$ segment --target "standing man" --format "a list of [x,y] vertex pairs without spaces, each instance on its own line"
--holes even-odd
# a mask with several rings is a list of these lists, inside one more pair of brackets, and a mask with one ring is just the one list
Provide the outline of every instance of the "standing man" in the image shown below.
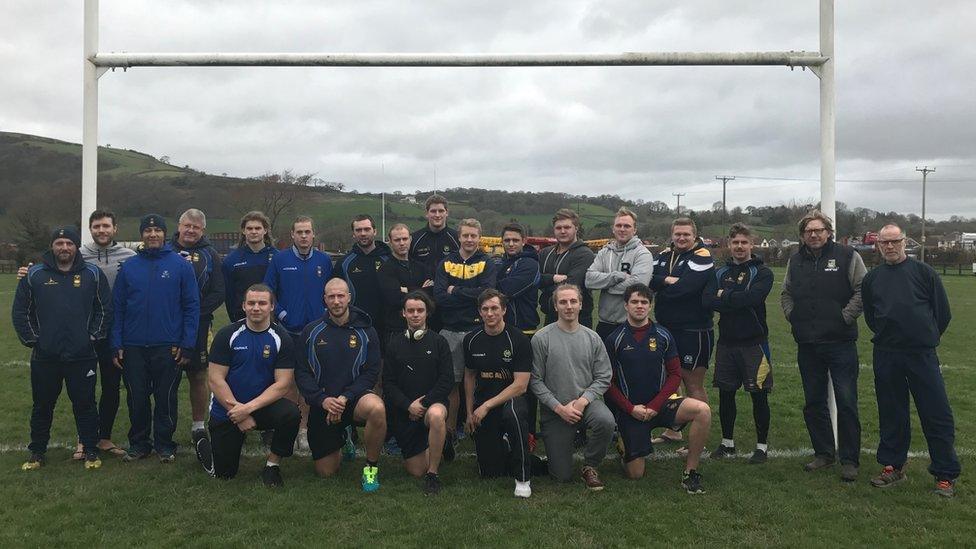
[[484,324],[465,336],[463,346],[466,367],[464,381],[467,414],[466,429],[474,438],[480,475],[485,478],[493,478],[508,474],[514,475],[516,482],[514,496],[525,498],[531,497],[531,464],[528,443],[529,427],[527,406],[522,396],[527,390],[532,367],[532,349],[529,339],[519,329],[505,322],[507,305],[506,295],[494,289],[487,289],[479,297],[479,312]]
[[717,458],[735,456],[734,429],[737,412],[735,398],[738,389],[741,385],[751,397],[757,438],[756,448],[748,462],[752,464],[764,463],[767,459],[767,443],[770,421],[768,395],[773,386],[765,303],[773,283],[773,274],[760,258],[752,254],[753,243],[751,228],[737,222],[730,229],[728,243],[731,257],[724,266],[716,270],[714,282],[709,285],[707,295],[711,296],[711,308],[720,313],[713,385],[720,390],[719,410],[722,432],[722,443],[710,456]]
[[243,320],[234,322],[219,330],[210,349],[208,375],[213,394],[210,410],[209,431],[210,439],[202,438],[196,446],[198,459],[213,476],[226,480],[236,476],[246,433],[252,430],[273,430],[269,453],[260,477],[266,487],[281,487],[283,483],[280,472],[281,459],[292,455],[300,420],[300,413],[296,404],[286,398],[294,382],[294,356],[292,339],[285,329],[271,322],[274,305],[274,293],[264,284],[254,284],[245,293],[243,308],[248,316]]
[[210,399],[210,391],[207,384],[208,347],[214,313],[224,301],[224,280],[221,271],[221,257],[205,237],[206,223],[206,216],[201,210],[191,208],[185,211],[180,217],[178,226],[179,230],[173,239],[173,249],[189,262],[194,270],[200,294],[200,317],[194,350],[185,369],[188,380],[192,419],[191,435],[194,447],[200,439],[207,436],[205,425],[206,414]]
[[863,279],[862,290],[865,319],[873,332],[875,385],[879,414],[880,438],[877,460],[883,467],[881,474],[871,480],[873,486],[884,488],[905,480],[904,466],[907,461],[911,433],[909,400],[909,391],[913,395],[931,460],[928,470],[936,478],[935,494],[952,498],[961,468],[954,446],[954,420],[940,368],[936,348],[951,319],[949,302],[940,278],[930,266],[907,257],[905,251],[905,232],[896,224],[888,224],[879,231],[877,246],[884,260],[883,264],[871,270]]
[[[300,215],[294,219],[291,233],[293,244],[291,248],[274,255],[265,274],[264,283],[276,293],[276,319],[293,337],[297,346],[300,335],[305,326],[321,318],[326,310],[323,299],[325,285],[332,275],[333,265],[329,256],[313,247],[315,235],[312,217]],[[307,451],[308,447],[306,426],[308,418],[308,410],[300,398],[296,387],[290,396],[299,406],[302,413],[302,422],[297,440],[299,449]]]
[[244,319],[246,315],[241,305],[244,301],[245,292],[254,284],[263,283],[272,258],[277,252],[273,245],[270,235],[270,221],[264,213],[252,210],[243,216],[240,223],[241,238],[237,246],[224,258],[221,270],[224,276],[225,304],[230,322],[236,322]]
[[653,256],[637,235],[637,221],[636,214],[627,208],[621,207],[615,217],[613,227],[613,240],[607,243],[598,253],[586,273],[586,287],[601,290],[599,305],[599,322],[595,330],[602,339],[609,335],[617,326],[626,321],[626,312],[623,305],[623,292],[628,286],[638,283],[649,284],[653,270]]
[[[711,254],[698,237],[696,224],[689,218],[677,218],[671,225],[672,244],[662,252],[655,264],[650,286],[657,293],[655,301],[655,319],[674,336],[682,368],[681,374],[687,396],[707,403],[707,394],[704,387],[704,377],[710,361],[714,339],[712,327],[712,310],[709,305],[710,297],[706,297],[706,287],[714,277],[714,266]],[[654,442],[677,442],[681,440],[681,434],[667,428]]]
[[553,293],[554,305],[560,320],[539,330],[531,341],[534,357],[530,386],[540,402],[542,434],[547,454],[550,475],[558,481],[570,481],[573,473],[573,442],[578,430],[587,428],[589,432],[584,450],[584,461],[580,474],[587,488],[594,491],[602,490],[604,486],[598,475],[597,468],[604,458],[615,427],[614,417],[601,398],[611,383],[612,374],[610,363],[604,344],[595,332],[579,324],[578,317],[582,302],[581,292],[577,286],[562,284]]
[[[803,217],[798,224],[802,245],[789,259],[781,295],[781,304],[798,346],[797,358],[805,396],[804,417],[815,454],[814,459],[803,467],[807,471],[816,471],[833,465],[838,458],[842,464],[841,479],[847,482],[854,482],[858,475],[861,432],[857,403],[857,381],[859,366],[856,344],[857,336],[857,318],[862,312],[861,283],[866,271],[862,258],[853,248],[834,242],[831,220],[815,209]],[[828,379],[832,382],[836,400],[838,437],[836,447],[827,404]]]
[[334,278],[326,284],[324,296],[327,309],[327,315],[305,327],[300,337],[296,381],[300,391],[309,406],[308,427],[308,441],[317,475],[324,477],[333,476],[341,465],[340,450],[345,443],[346,427],[365,422],[366,464],[362,472],[362,487],[365,492],[374,492],[379,489],[378,472],[378,460],[386,433],[386,411],[382,399],[372,392],[380,373],[380,359],[378,335],[369,323],[369,317],[359,310],[350,306],[351,296],[346,281]]
[[434,296],[443,324],[441,332],[450,345],[453,359],[455,385],[450,395],[448,423],[448,438],[445,449],[445,459],[450,462],[454,456],[454,436],[460,399],[457,385],[463,381],[464,361],[462,342],[466,333],[478,327],[482,321],[478,312],[477,299],[484,290],[495,287],[497,270],[494,261],[480,249],[481,223],[474,219],[463,219],[459,224],[461,246],[459,251],[451,253],[439,264],[435,274]]
[[404,297],[401,311],[407,327],[398,334],[393,334],[388,342],[382,375],[385,404],[389,406],[389,429],[398,442],[407,472],[416,477],[424,476],[424,493],[431,496],[440,492],[441,484],[438,473],[445,440],[448,396],[454,383],[452,360],[448,343],[441,335],[428,329],[427,320],[433,309],[433,302],[425,292],[413,290]]
[[[449,212],[447,199],[441,195],[433,194],[425,201],[425,215],[428,225],[412,234],[409,255],[410,259],[419,261],[427,265],[430,272],[435,272],[441,262],[451,254],[457,252],[460,248],[460,238],[458,232],[447,226]],[[442,325],[439,311],[430,320],[431,328],[439,331]]]
[[291,248],[274,255],[265,274],[264,283],[275,292],[276,302],[276,318],[293,337],[299,335],[306,325],[321,318],[326,310],[322,299],[325,285],[332,276],[332,262],[329,256],[313,247],[315,235],[312,217],[301,215],[294,219],[291,233],[293,244]]
[[12,313],[13,324],[21,343],[32,349],[30,366],[32,399],[30,456],[21,468],[25,470],[39,469],[44,463],[55,407],[62,385],[66,385],[73,409],[78,437],[81,443],[86,470],[100,467],[97,411],[95,402],[96,362],[95,342],[106,338],[111,315],[110,291],[106,276],[96,267],[85,262],[78,252],[80,237],[75,227],[62,227],[53,232],[50,250],[45,252],[41,264],[30,267],[28,274],[18,282]]
[[[122,461],[132,461],[147,458],[154,449],[162,463],[172,463],[175,459],[176,444],[173,439],[177,421],[177,394],[182,368],[188,364],[194,352],[200,315],[200,295],[193,267],[166,243],[166,222],[158,214],[148,214],[140,219],[140,231],[143,243],[135,256],[123,263],[118,273],[113,291],[114,314],[111,342],[116,367],[121,368],[128,393],[127,398],[131,426],[129,432],[129,448]],[[155,403],[155,410],[150,401],[151,395]]]
[[[388,231],[391,253],[390,259],[382,265],[377,273],[378,282],[384,309],[384,325],[387,333],[379,335],[389,343],[390,339],[401,336],[407,328],[403,306],[404,299],[407,294],[418,290],[432,298],[433,292],[433,272],[426,263],[408,257],[411,241],[411,237],[408,226],[398,222]],[[424,323],[428,325],[433,312],[432,307],[425,315]]]
[[540,276],[538,255],[534,247],[525,245],[525,228],[517,223],[511,223],[502,228],[502,238],[505,254],[500,260],[497,277],[497,289],[505,295],[509,304],[506,314],[506,322],[530,337],[535,332],[540,322],[537,306],[537,299]]
[[635,284],[625,290],[624,297],[628,320],[609,335],[605,342],[613,370],[613,380],[607,392],[608,402],[613,409],[624,450],[621,455],[625,474],[628,478],[637,479],[643,477],[645,470],[645,457],[652,452],[651,429],[662,427],[679,430],[690,422],[689,447],[681,482],[683,488],[690,494],[705,493],[701,475],[698,471],[700,457],[708,436],[712,414],[707,404],[694,398],[671,398],[680,383],[680,367],[675,340],[667,330],[649,319],[652,297],[651,291],[645,284]]
[[[80,249],[82,259],[96,266],[105,274],[111,293],[119,267],[122,262],[135,255],[135,251],[125,247],[115,241],[118,229],[115,213],[106,209],[97,209],[89,216],[89,228],[93,243],[82,245]],[[115,445],[112,439],[112,433],[120,402],[120,389],[122,373],[114,364],[107,333],[106,337],[95,341],[95,351],[98,359],[101,393],[98,402],[98,448],[114,456],[123,456],[126,452]],[[72,458],[78,460],[84,459],[83,445],[79,442]],[[17,274],[18,280],[26,276],[32,263],[25,267],[20,267]],[[111,324],[110,318],[106,325]]]
[[591,291],[585,287],[586,275],[587,270],[594,261],[595,254],[579,237],[580,224],[578,214],[573,210],[564,208],[557,211],[552,220],[553,233],[557,243],[542,250],[539,255],[540,270],[541,272],[539,288],[538,304],[545,315],[545,324],[556,322],[558,316],[553,306],[552,294],[556,287],[563,283],[573,284],[581,288],[583,295],[583,303],[579,318],[580,324],[592,329],[592,319],[593,299]]
[[[351,226],[355,242],[349,252],[338,266],[335,276],[346,281],[350,289],[352,297],[351,304],[369,315],[373,326],[379,334],[384,333],[383,301],[377,275],[380,268],[390,257],[390,248],[382,241],[377,242],[375,224],[370,215],[360,214],[353,219]],[[381,341],[381,348],[386,344]]]

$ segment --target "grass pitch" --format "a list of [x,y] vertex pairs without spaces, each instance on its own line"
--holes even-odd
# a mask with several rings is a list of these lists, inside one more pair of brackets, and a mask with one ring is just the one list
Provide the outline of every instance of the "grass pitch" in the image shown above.
[[[976,533],[976,499],[967,476],[976,461],[976,437],[971,426],[976,416],[976,383],[969,344],[976,317],[976,277],[944,277],[955,316],[939,350],[956,422],[956,445],[964,466],[955,500],[932,496],[924,441],[916,419],[907,482],[886,490],[873,489],[867,481],[878,471],[873,452],[878,440],[869,337],[863,325],[859,348],[862,365],[859,388],[863,435],[860,479],[854,484],[840,483],[837,469],[810,474],[800,471],[810,446],[802,418],[802,393],[792,340],[778,307],[778,283],[768,301],[776,389],[772,395],[771,460],[763,466],[749,466],[744,459],[755,443],[748,397],[740,395],[736,440],[741,460],[702,463],[707,494],[691,497],[678,488],[683,462],[664,447],[651,459],[646,479],[631,482],[621,477],[613,449],[600,469],[607,488],[601,493],[587,493],[581,483],[563,484],[535,478],[531,500],[514,500],[512,480],[480,481],[469,440],[461,444],[462,458],[442,467],[443,494],[424,498],[417,481],[404,474],[397,458],[382,458],[380,469],[381,490],[374,495],[362,494],[357,481],[362,457],[332,480],[316,479],[308,456],[297,456],[284,463],[285,488],[274,492],[264,489],[257,476],[263,461],[253,435],[238,478],[224,483],[205,476],[189,451],[189,405],[183,388],[177,440],[184,445],[175,464],[164,466],[153,460],[128,465],[106,456],[101,470],[87,471],[70,459],[75,433],[66,394],[58,404],[47,467],[31,473],[19,470],[26,453],[30,399],[27,350],[20,346],[9,323],[0,332],[0,372],[0,484],[4,500],[0,508],[0,546],[106,546],[115,544],[217,546],[317,545],[370,546],[675,546],[726,544],[756,546],[901,546],[970,545]],[[15,284],[13,276],[1,276],[0,303],[9,312]],[[116,426],[115,443],[124,446],[128,423],[124,403]],[[714,419],[709,449],[718,444],[717,394],[711,391]]]

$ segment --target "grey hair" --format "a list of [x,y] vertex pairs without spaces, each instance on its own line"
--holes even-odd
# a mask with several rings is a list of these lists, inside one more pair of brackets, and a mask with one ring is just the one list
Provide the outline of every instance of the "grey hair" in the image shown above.
[[206,229],[206,216],[203,211],[195,208],[190,208],[181,214],[179,219],[179,223],[183,223],[183,222],[188,220],[198,222]]

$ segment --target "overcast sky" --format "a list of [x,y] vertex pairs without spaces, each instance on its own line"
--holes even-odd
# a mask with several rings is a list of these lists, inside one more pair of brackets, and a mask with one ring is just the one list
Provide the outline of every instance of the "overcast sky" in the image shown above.
[[[682,205],[705,209],[722,197],[719,173],[738,176],[729,186],[728,207],[815,200],[819,197],[819,84],[812,72],[779,67],[621,67],[609,68],[138,68],[106,74],[100,81],[100,144],[136,149],[212,173],[247,176],[290,168],[365,191],[406,191],[465,186],[590,194],[615,193],[632,199],[675,201],[671,193],[683,192]],[[101,0],[100,50],[140,52],[429,52],[818,51],[818,0],[712,0],[496,1],[490,2],[315,1]],[[836,2],[838,201],[884,211],[921,212],[921,183],[915,166],[936,166],[929,178],[928,216],[976,215],[976,42],[976,6],[968,0]],[[80,0],[2,0],[0,16],[0,129],[81,141],[83,4]]]

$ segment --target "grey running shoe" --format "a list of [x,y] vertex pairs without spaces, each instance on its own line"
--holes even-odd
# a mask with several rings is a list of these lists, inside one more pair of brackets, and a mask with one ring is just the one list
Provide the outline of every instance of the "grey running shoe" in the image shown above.
[[843,463],[841,467],[841,472],[840,477],[842,481],[847,482],[854,482],[857,480],[859,469],[857,465],[849,463]]
[[806,463],[803,467],[805,471],[810,472],[819,470],[831,466],[835,463],[835,459],[822,456],[817,456],[810,462]]
[[907,477],[902,469],[897,469],[894,467],[889,465],[884,467],[881,473],[877,476],[871,479],[872,486],[880,488],[886,488],[895,484],[905,481]]
[[937,480],[934,492],[937,495],[948,498],[954,497],[955,493],[955,480],[941,479],[942,480]]

